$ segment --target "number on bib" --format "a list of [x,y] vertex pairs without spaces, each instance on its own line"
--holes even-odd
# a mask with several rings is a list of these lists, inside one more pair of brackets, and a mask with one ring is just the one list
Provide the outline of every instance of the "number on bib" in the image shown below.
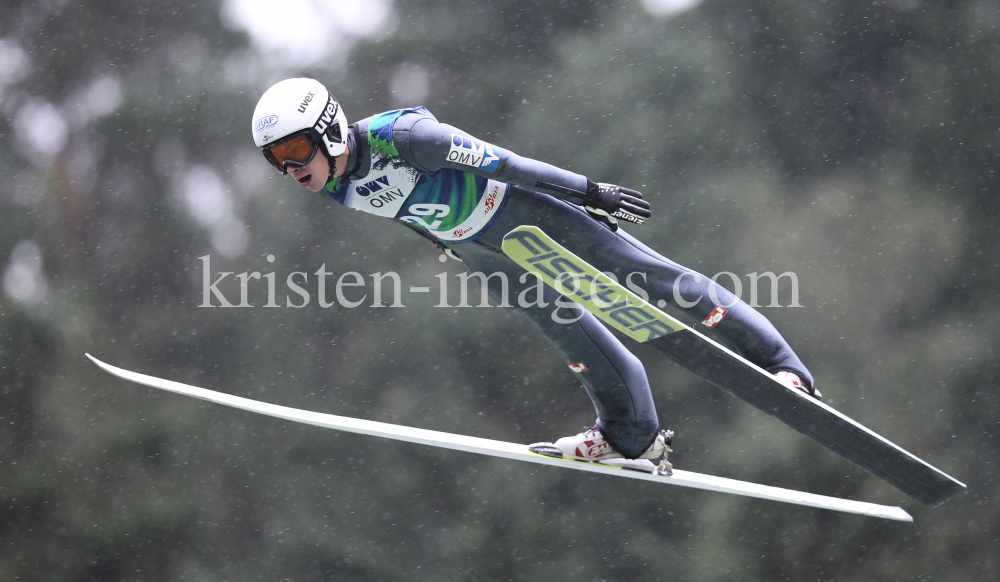
[[419,203],[411,205],[407,210],[414,216],[408,216],[400,217],[401,220],[422,226],[430,230],[434,230],[442,224],[442,220],[436,220],[430,224],[420,217],[424,216],[435,217],[444,217],[448,215],[451,209],[448,205],[440,204],[431,204]]

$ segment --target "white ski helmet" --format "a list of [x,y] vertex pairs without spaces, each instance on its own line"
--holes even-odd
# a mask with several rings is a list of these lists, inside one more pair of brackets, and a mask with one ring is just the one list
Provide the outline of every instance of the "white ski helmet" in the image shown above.
[[344,153],[347,145],[348,125],[345,114],[332,94],[318,81],[307,78],[294,78],[281,81],[270,87],[260,98],[253,114],[252,129],[255,144],[265,150],[295,135],[306,134],[315,145],[323,144],[322,150],[331,159]]

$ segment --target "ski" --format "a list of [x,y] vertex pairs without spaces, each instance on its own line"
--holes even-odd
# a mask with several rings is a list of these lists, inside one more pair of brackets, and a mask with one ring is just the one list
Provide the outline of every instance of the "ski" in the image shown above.
[[834,409],[798,390],[785,386],[767,372],[725,347],[661,311],[569,251],[536,226],[519,226],[504,237],[503,252],[526,270],[535,274],[556,290],[579,304],[606,323],[634,340],[654,347],[690,371],[777,419],[927,505],[938,505],[957,492],[965,489],[965,485]]
[[551,457],[530,452],[528,446],[493,440],[302,410],[261,402],[125,370],[105,363],[86,353],[91,361],[114,376],[143,385],[281,419],[330,429],[503,458],[602,474],[758,498],[786,503],[863,515],[899,521],[912,522],[912,517],[901,508],[843,499],[722,478],[674,469],[668,475],[623,461],[614,464],[592,463]]

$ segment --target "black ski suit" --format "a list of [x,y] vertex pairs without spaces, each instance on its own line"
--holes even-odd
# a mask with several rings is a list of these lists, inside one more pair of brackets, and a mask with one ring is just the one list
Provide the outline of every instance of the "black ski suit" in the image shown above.
[[[809,386],[814,385],[810,373],[765,317],[707,278],[660,255],[625,232],[593,218],[570,193],[586,194],[587,178],[477,140],[458,129],[438,122],[426,109],[418,108],[384,113],[353,124],[346,175],[329,183],[324,193],[348,206],[404,222],[456,252],[470,272],[505,273],[511,287],[505,299],[496,286],[488,285],[491,297],[526,317],[555,349],[586,389],[598,413],[597,425],[610,445],[628,459],[638,456],[655,440],[659,424],[644,366],[598,319],[575,304],[568,308],[556,305],[557,293],[546,285],[542,303],[523,307],[513,298],[536,283],[533,277],[521,279],[525,271],[500,251],[503,236],[519,225],[536,225],[562,245],[598,269],[616,274],[623,284],[630,273],[640,273],[631,280],[646,290],[654,306],[662,300],[695,321],[705,320],[716,308],[711,296],[727,309],[722,318],[707,333],[768,372],[792,371]],[[675,283],[683,304],[675,302]]]

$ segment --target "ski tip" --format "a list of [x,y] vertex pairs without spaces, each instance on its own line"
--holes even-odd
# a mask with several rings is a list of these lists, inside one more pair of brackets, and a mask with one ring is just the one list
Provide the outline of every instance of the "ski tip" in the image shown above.
[[103,370],[114,375],[121,375],[115,372],[116,368],[108,364],[107,364],[93,356],[88,353],[84,355],[96,365]]

